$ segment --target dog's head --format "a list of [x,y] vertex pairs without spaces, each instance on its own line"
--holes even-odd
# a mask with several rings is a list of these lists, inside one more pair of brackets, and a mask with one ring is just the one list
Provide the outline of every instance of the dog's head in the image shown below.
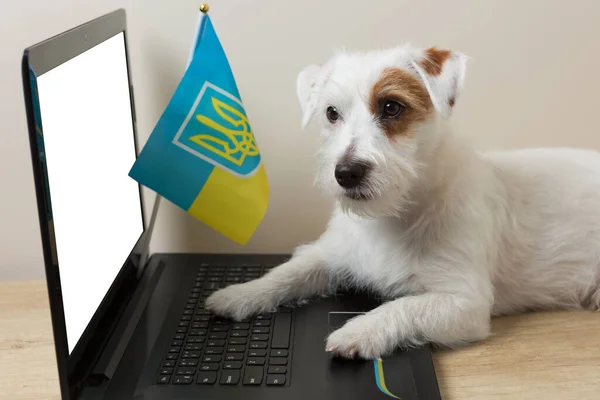
[[435,145],[439,140],[439,122],[449,117],[463,84],[467,57],[459,53],[433,48],[422,50],[403,45],[393,49],[363,53],[339,53],[322,66],[310,65],[301,71],[297,80],[297,92],[303,113],[303,127],[313,118],[321,122],[323,142],[318,154],[319,164],[316,182],[320,187],[337,198],[343,209],[367,216],[384,216],[397,215],[403,208],[410,192],[426,163],[435,154]]

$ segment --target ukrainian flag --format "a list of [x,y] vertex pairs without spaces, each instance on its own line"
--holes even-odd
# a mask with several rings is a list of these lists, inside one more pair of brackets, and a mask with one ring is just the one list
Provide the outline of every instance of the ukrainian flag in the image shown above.
[[239,244],[246,244],[260,223],[267,209],[269,193],[268,180],[258,147],[229,64],[209,17],[205,12],[201,11],[187,69],[173,96],[128,175],[141,184],[153,190],[203,222]]

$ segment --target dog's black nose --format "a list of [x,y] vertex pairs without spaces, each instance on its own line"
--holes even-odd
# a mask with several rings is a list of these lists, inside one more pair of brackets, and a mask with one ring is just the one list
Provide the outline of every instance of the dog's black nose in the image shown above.
[[358,186],[366,175],[368,170],[368,165],[364,163],[345,163],[341,164],[338,164],[335,169],[335,178],[339,185],[347,189],[350,189]]

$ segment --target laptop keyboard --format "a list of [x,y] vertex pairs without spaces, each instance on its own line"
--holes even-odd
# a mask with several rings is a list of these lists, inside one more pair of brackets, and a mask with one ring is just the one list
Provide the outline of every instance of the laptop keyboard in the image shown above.
[[238,322],[216,317],[204,309],[204,304],[207,297],[217,290],[232,284],[246,282],[260,277],[271,268],[258,265],[248,266],[210,266],[203,263],[198,269],[193,287],[190,291],[179,321],[158,373],[157,385],[207,385],[282,386],[289,380],[290,338],[292,319],[292,310],[281,310],[276,313],[260,315]]

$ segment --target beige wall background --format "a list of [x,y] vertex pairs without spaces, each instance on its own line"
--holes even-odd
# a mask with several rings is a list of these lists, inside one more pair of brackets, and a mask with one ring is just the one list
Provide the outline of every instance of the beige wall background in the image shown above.
[[[212,20],[230,61],[266,164],[272,190],[269,210],[259,230],[245,248],[228,241],[166,201],[161,204],[152,247],[154,251],[229,252],[289,252],[299,243],[315,239],[323,231],[331,205],[312,185],[313,157],[318,142],[315,127],[300,131],[300,114],[295,95],[295,77],[304,64],[323,61],[335,48],[364,49],[393,46],[404,41],[423,46],[433,45],[463,51],[472,57],[464,91],[453,116],[456,127],[481,149],[535,146],[577,146],[600,148],[600,131],[598,124],[600,81],[600,2],[593,0],[485,0],[421,1],[395,0],[366,1],[355,0],[259,0],[211,0]],[[200,2],[195,0],[93,0],[25,0],[6,2],[0,15],[0,75],[2,126],[0,137],[0,279],[24,279],[44,277],[19,66],[23,48],[121,6],[127,8],[132,71],[136,95],[140,141],[144,143],[182,76]],[[150,209],[155,194],[146,192]]]

